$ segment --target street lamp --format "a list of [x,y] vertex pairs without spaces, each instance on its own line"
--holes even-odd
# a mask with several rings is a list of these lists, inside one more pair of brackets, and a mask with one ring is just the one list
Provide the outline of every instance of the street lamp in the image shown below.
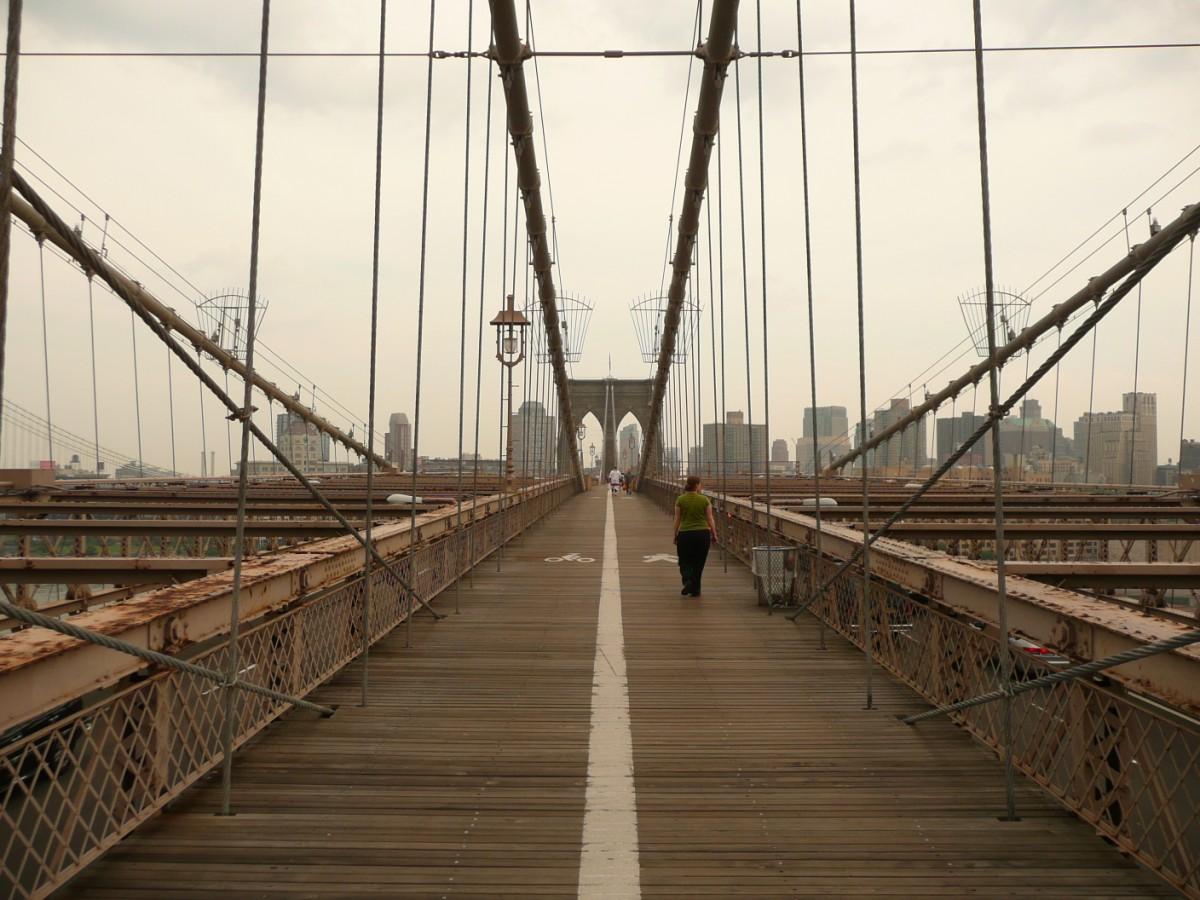
[[496,328],[496,357],[507,370],[508,397],[507,402],[507,430],[505,472],[506,491],[511,490],[513,477],[512,392],[512,369],[525,358],[526,344],[525,330],[530,324],[528,319],[519,311],[514,308],[514,295],[508,294],[506,300],[506,307],[502,309],[490,323]]
[[576,436],[579,449],[579,461],[580,469],[584,470],[583,446],[582,441],[585,439],[587,431],[585,427],[581,422],[577,428]]

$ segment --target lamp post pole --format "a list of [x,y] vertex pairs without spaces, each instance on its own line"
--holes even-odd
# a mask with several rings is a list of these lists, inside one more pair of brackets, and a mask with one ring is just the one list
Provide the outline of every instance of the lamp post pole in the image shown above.
[[525,329],[530,325],[529,320],[515,308],[513,294],[506,296],[506,305],[489,324],[495,326],[497,335],[496,358],[507,370],[507,403],[505,465],[505,476],[503,493],[501,501],[501,530],[497,558],[498,571],[503,548],[507,536],[507,523],[506,512],[513,484],[513,453],[512,402],[513,368],[524,359],[526,347]]

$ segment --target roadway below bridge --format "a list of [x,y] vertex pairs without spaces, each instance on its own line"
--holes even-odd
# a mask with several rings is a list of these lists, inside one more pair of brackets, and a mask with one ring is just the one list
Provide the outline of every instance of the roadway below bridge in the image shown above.
[[371,651],[371,705],[359,706],[360,668],[355,662],[310,697],[339,708],[331,720],[294,712],[267,728],[238,755],[234,768],[234,817],[219,817],[220,783],[208,778],[94,864],[64,890],[64,896],[125,898],[186,896],[751,896],[1174,897],[1174,890],[1121,853],[1029,781],[1018,781],[1019,822],[1003,822],[1003,773],[994,753],[946,719],[907,728],[896,717],[929,708],[913,690],[877,670],[874,709],[863,710],[863,655],[831,630],[822,651],[815,619],[769,616],[758,606],[751,576],[739,562],[711,553],[701,599],[681,598],[668,517],[648,499],[593,490],[574,498],[507,547],[500,572],[489,558],[461,586],[461,614],[413,620],[411,649],[401,628]]

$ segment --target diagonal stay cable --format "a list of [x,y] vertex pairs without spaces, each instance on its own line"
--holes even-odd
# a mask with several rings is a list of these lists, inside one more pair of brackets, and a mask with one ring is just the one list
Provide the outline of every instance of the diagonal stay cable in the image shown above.
[[[123,300],[172,351],[214,396],[224,405],[231,415],[240,417],[241,410],[236,403],[171,334],[170,330],[134,298],[135,286],[118,277],[93,250],[84,244],[18,173],[14,172],[14,184],[36,213],[44,219],[55,235],[72,254],[92,268],[108,285],[116,296]],[[248,420],[248,426],[255,437],[272,455],[348,533],[372,556],[376,563],[387,570],[418,605],[424,607],[436,618],[444,617],[421,599],[393,563],[384,558],[380,554],[304,473],[299,470],[295,465],[256,424]]]
[[[1160,245],[1156,252],[1141,263],[1088,317],[1005,401],[989,411],[982,422],[929,478],[874,531],[864,543],[868,547],[885,535],[946,472],[985,436],[994,423],[1005,417],[1019,399],[1035,385],[1089,332],[1099,323],[1174,246]],[[790,617],[794,620],[817,599],[839,578],[863,556],[861,546],[824,582],[816,594]]]

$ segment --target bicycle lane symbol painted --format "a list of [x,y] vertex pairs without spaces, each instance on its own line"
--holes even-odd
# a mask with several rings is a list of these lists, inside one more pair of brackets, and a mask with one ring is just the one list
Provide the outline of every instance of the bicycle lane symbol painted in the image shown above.
[[561,556],[546,557],[544,561],[550,563],[568,562],[591,563],[595,561],[594,558],[582,556],[576,553],[568,553]]

